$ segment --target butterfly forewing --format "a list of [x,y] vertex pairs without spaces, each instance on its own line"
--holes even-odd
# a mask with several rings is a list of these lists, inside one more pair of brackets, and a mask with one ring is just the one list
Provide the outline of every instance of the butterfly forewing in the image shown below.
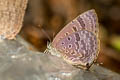
[[75,19],[76,22],[78,22],[79,26],[82,26],[82,29],[87,30],[92,32],[96,35],[98,35],[99,30],[98,27],[98,22],[97,13],[96,15],[95,10],[90,10],[82,14]]
[[95,12],[95,10],[91,9],[93,10],[88,10],[88,11],[83,13],[77,17],[72,21],[69,23],[57,34],[52,43],[53,47],[55,47],[57,42],[59,42],[59,40],[60,40],[66,36],[68,36],[70,34],[79,30],[87,30],[93,32],[97,37],[98,33],[98,21],[97,16]]

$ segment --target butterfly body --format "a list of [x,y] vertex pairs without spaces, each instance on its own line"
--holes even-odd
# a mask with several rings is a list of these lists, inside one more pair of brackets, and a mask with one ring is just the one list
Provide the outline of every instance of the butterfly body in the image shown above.
[[48,47],[47,51],[52,54],[63,58],[66,62],[73,65],[74,66],[79,67],[77,68],[87,69],[92,65],[97,58],[99,51],[99,47],[98,30],[99,32],[98,27],[98,23],[97,16],[94,10],[90,10],[82,14],[66,25],[56,36],[53,41]]

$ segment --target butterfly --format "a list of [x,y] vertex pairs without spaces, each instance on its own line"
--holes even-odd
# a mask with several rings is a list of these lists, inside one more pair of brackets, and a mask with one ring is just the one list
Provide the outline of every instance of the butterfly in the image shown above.
[[99,36],[99,27],[97,15],[94,9],[90,9],[92,10],[89,10],[83,13],[67,24],[55,37],[52,42],[48,45],[46,51],[45,49],[45,53],[49,53],[53,55],[55,55],[59,57],[61,57],[68,63],[78,68],[85,69],[89,69],[94,62],[95,62],[97,58],[99,53],[99,48],[100,50],[99,45],[100,45]]

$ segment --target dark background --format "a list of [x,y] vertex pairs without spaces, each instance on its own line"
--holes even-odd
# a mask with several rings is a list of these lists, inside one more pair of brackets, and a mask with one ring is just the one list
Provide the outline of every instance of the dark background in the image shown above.
[[[72,20],[81,13],[94,8],[98,16],[99,22],[101,47],[100,52],[98,59],[98,63],[102,63],[99,65],[101,65],[116,72],[120,73],[120,0],[29,0],[25,15],[23,26],[21,31],[20,34],[26,40],[36,47],[37,50],[39,51],[43,51],[46,49],[47,41],[52,40],[57,33],[69,22]],[[47,35],[48,37],[49,35],[50,39],[48,39]]]

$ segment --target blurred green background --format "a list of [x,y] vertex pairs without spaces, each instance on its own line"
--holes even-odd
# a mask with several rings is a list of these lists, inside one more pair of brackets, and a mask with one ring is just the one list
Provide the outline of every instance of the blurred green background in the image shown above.
[[101,47],[100,52],[98,59],[98,63],[102,63],[100,65],[112,70],[113,71],[120,73],[120,32],[120,0],[29,0],[25,16],[24,20],[24,24],[22,29],[20,33],[21,36],[28,41],[38,49],[36,50],[43,51],[46,49],[47,41],[49,41],[48,37],[46,35],[45,37],[45,32],[52,40],[56,34],[69,22],[75,18],[77,16],[83,12],[84,12],[90,9],[95,9],[96,12],[98,16],[99,22]]

